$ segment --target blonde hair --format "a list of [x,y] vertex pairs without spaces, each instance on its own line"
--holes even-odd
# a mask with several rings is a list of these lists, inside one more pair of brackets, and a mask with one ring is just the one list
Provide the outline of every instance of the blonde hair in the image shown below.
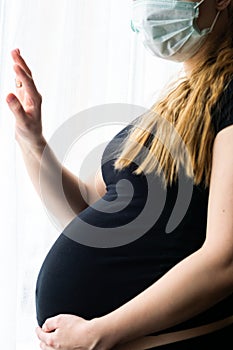
[[[212,163],[212,152],[215,135],[214,127],[211,118],[212,111],[226,85],[233,77],[233,66],[232,62],[233,56],[233,11],[231,5],[230,9],[231,15],[231,22],[229,28],[218,48],[213,48],[204,61],[192,72],[191,76],[183,79],[169,91],[165,97],[154,104],[149,111],[142,115],[131,129],[128,135],[122,143],[117,158],[114,163],[114,168],[120,170],[130,165],[142,151],[153,134],[153,136],[146,155],[133,173],[138,175],[142,173],[147,174],[154,172],[159,175],[163,172],[164,176],[162,180],[165,187],[169,184],[171,185],[177,178],[181,164],[183,164],[187,176],[193,178],[194,185],[203,182],[205,187],[209,187]],[[184,143],[188,156],[182,150],[180,139]],[[173,132],[171,132],[170,126],[172,126]]]

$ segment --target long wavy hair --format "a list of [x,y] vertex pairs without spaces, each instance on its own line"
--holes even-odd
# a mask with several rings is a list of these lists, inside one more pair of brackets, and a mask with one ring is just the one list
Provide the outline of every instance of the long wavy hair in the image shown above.
[[[144,114],[138,118],[136,125],[131,128],[129,133],[122,143],[117,157],[114,163],[114,168],[120,170],[130,165],[142,151],[146,145],[148,151],[133,173],[138,175],[142,173],[147,174],[154,172],[159,175],[163,172],[162,181],[165,187],[177,179],[180,166],[183,165],[186,175],[193,179],[193,183],[197,185],[203,182],[205,188],[209,186],[211,173],[213,144],[215,136],[215,132],[213,124],[211,121],[211,113],[226,85],[233,77],[233,9],[232,2],[228,9],[230,21],[229,29],[219,43],[217,48],[210,50],[204,60],[193,71],[189,77],[184,77],[177,83],[170,87],[165,96],[159,100]],[[146,143],[150,140],[149,148]]]

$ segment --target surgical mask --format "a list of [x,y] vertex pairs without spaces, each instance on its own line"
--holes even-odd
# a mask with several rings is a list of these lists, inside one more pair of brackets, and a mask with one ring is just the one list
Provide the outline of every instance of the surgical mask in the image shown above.
[[133,30],[140,33],[145,47],[150,50],[153,55],[166,59],[181,62],[191,58],[199,49],[203,44],[208,35],[213,29],[220,13],[220,10],[217,14],[211,27],[200,30],[199,29],[196,24],[196,20],[199,16],[199,7],[204,0],[197,2],[193,2],[170,0],[135,0],[133,6],[132,18],[131,25]]

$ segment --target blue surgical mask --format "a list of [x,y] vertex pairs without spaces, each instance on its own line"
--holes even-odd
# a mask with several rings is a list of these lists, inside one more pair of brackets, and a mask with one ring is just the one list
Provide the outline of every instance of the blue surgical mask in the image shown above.
[[133,5],[132,22],[132,29],[140,34],[145,47],[151,51],[153,55],[166,59],[180,62],[185,61],[193,56],[203,44],[207,36],[213,29],[220,13],[220,10],[217,14],[211,27],[200,30],[199,29],[196,24],[196,20],[199,16],[199,7],[204,0],[197,2],[193,2],[170,0],[136,0]]

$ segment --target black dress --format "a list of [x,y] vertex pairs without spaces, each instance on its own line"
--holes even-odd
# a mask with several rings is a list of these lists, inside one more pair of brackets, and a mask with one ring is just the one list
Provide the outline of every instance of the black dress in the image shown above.
[[[151,174],[149,176],[132,174],[137,163],[133,163],[122,171],[115,171],[113,167],[114,152],[129,130],[131,123],[123,129],[109,142],[104,151],[101,165],[103,178],[106,184],[107,191],[103,197],[92,206],[87,207],[70,223],[60,235],[48,253],[39,272],[36,288],[36,306],[38,323],[40,327],[48,317],[63,313],[73,314],[88,319],[105,315],[128,301],[151,285],[180,261],[200,248],[205,240],[209,189],[200,184],[196,186],[183,174],[183,178],[188,190],[192,189],[190,200],[185,204],[186,199],[179,195],[178,201],[179,186],[178,181],[164,190],[159,177]],[[175,331],[202,325],[222,319],[233,314],[233,295],[227,298],[213,307],[188,321],[166,330],[164,332]],[[213,112],[212,118],[216,133],[228,126],[233,124],[233,83],[231,83],[222,96]],[[222,344],[222,339],[227,340],[228,347],[232,348],[232,326],[213,334],[155,348],[168,349],[196,349],[198,345],[206,345],[212,340],[217,344]],[[175,207],[177,208],[176,200],[180,203],[178,207],[172,229],[168,233],[167,226]],[[146,213],[144,209],[146,205],[150,190],[154,194]],[[143,220],[135,221],[140,214],[144,215]],[[153,219],[149,224],[147,231],[142,226]],[[119,235],[123,232],[126,236],[126,241]],[[125,227],[129,227],[128,231],[122,231]],[[96,236],[93,227],[97,230]]]

